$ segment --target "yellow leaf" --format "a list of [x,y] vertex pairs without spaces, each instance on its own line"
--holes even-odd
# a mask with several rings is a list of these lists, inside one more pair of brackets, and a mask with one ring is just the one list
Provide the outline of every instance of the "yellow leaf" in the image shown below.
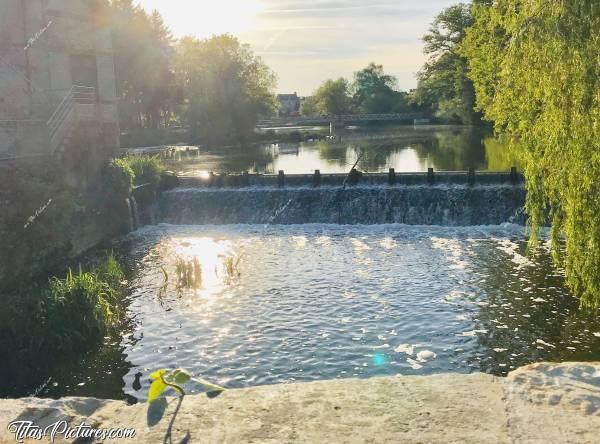
[[164,383],[160,378],[158,378],[153,381],[150,387],[148,397],[148,402],[152,403],[154,401],[161,395],[167,386]]
[[151,374],[150,377],[153,381],[159,379],[166,374],[166,370],[165,369],[161,369]]

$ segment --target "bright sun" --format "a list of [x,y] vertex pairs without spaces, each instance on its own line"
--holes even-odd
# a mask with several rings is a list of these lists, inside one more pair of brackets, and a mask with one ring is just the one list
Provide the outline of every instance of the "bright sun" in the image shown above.
[[174,32],[179,35],[185,34],[206,37],[214,34],[231,33],[235,34],[249,30],[253,27],[259,14],[266,9],[260,0],[196,0],[192,1],[184,0],[139,0],[140,4],[147,10],[158,9]]

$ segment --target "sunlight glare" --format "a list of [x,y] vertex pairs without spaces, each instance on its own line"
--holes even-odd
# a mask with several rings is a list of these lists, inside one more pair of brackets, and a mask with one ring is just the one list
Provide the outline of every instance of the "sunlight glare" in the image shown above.
[[237,34],[241,32],[247,31],[252,28],[259,14],[264,11],[265,7],[260,0],[220,0],[215,2],[202,1],[186,2],[185,7],[178,8],[177,15],[177,20],[178,26],[187,29],[195,29],[194,35],[204,37],[209,37],[216,34],[228,33]]
[[223,289],[225,284],[223,274],[223,258],[230,255],[230,243],[226,241],[216,241],[211,238],[184,238],[178,240],[174,249],[176,256],[184,260],[189,260],[198,259],[202,270],[202,286],[198,294],[207,297],[213,296]]

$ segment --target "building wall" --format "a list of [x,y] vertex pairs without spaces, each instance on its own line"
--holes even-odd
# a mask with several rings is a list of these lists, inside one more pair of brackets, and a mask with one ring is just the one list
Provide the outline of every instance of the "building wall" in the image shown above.
[[[0,105],[0,120],[26,120],[46,122],[73,85],[93,86],[96,91],[97,111],[94,118],[103,135],[96,143],[101,150],[113,150],[119,147],[119,134],[115,75],[110,31],[103,24],[98,0],[2,0],[2,12],[0,19],[0,56],[4,62],[0,62]],[[0,153],[15,144],[2,135],[7,132],[0,131]],[[33,149],[42,154],[49,149],[42,144]],[[31,149],[34,143],[16,144]]]
[[277,96],[278,100],[280,104],[279,112],[280,116],[287,116],[294,115],[299,112],[300,106],[300,100],[296,93],[292,94],[281,94]]

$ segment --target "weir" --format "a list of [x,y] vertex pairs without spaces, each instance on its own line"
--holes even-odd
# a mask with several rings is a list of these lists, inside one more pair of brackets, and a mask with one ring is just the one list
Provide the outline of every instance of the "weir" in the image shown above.
[[494,225],[505,223],[524,224],[523,207],[526,193],[521,177],[517,177],[513,174],[493,173],[425,173],[392,175],[388,174],[372,174],[355,177],[348,186],[348,175],[283,175],[251,175],[180,178],[180,187],[163,193],[160,203],[161,222],[176,224],[293,224],[316,223],[347,224],[391,224],[459,226]]

